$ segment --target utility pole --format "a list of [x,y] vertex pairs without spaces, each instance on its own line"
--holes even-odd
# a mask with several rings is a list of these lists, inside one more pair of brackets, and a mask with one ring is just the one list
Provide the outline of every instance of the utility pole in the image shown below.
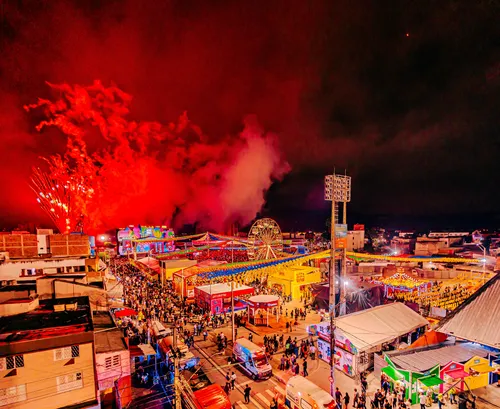
[[231,313],[232,325],[232,343],[234,346],[235,340],[235,325],[234,306],[234,281],[235,280],[231,281],[231,309],[232,315]]
[[181,386],[179,376],[178,362],[177,347],[177,329],[176,322],[174,322],[173,331],[173,347],[172,349],[174,357],[174,379],[175,401],[175,409],[182,409],[181,396]]

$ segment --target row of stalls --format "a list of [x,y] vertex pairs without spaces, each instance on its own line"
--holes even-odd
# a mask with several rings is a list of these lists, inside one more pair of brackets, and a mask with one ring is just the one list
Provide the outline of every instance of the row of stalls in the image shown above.
[[[406,345],[424,332],[429,323],[426,319],[402,303],[395,303],[379,306],[336,318],[334,360],[336,368],[351,377],[355,377],[374,365],[375,354],[383,351],[398,349],[401,344]],[[317,345],[320,359],[330,362],[330,326],[328,322],[308,326],[308,334],[318,337]]]
[[375,365],[375,374],[384,375],[393,388],[398,387],[404,387],[406,394],[406,398],[411,398],[413,403],[418,403],[419,393],[428,391],[434,394],[445,393],[453,387],[459,391],[472,390],[484,387],[497,381],[500,367],[500,360],[497,354],[489,348],[470,342],[456,342],[452,341],[435,346],[397,351],[384,353],[383,359],[379,365]]

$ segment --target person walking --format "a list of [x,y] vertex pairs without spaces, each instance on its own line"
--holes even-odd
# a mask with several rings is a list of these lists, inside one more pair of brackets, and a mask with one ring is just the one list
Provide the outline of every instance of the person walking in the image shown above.
[[250,403],[250,399],[251,387],[248,385],[247,385],[244,390],[244,402],[246,403]]
[[344,409],[348,409],[348,408],[350,401],[350,397],[348,393],[346,391],[346,394],[344,396]]
[[419,397],[420,409],[426,409],[426,395],[422,392]]
[[234,371],[232,371],[231,376],[231,384],[233,391],[235,388],[236,375]]
[[303,363],[303,376],[306,377],[308,376],[308,370],[307,372],[308,365],[307,360],[304,360]]
[[358,407],[359,401],[359,397],[360,397],[359,393],[355,387],[354,392],[353,407],[356,408]]

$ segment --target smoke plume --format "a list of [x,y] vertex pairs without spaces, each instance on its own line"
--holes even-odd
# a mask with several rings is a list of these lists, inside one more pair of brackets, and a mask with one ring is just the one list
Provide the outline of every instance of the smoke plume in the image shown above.
[[[124,225],[162,222],[166,224],[199,223],[206,228],[221,229],[234,222],[248,223],[255,217],[265,202],[265,193],[274,181],[282,178],[289,168],[277,148],[275,136],[264,131],[253,116],[245,118],[243,131],[235,137],[228,137],[212,143],[201,129],[190,121],[185,112],[176,122],[168,123],[129,120],[132,97],[115,86],[105,87],[99,80],[90,86],[50,85],[56,99],[39,99],[37,103],[27,106],[27,110],[41,113],[45,117],[36,128],[43,133],[48,128],[55,127],[67,137],[66,153],[45,158],[48,164],[47,172],[53,183],[47,192],[39,192],[39,199],[50,198],[49,202],[65,209],[73,206],[71,213],[82,217],[85,231],[94,232]],[[65,187],[67,193],[61,205],[49,195],[60,187]],[[78,219],[65,222],[71,231],[79,226]],[[53,206],[47,210],[55,213],[58,209]]]

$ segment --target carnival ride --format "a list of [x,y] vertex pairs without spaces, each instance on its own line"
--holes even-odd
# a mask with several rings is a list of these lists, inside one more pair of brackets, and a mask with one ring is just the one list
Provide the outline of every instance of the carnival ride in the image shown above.
[[278,259],[283,251],[283,238],[281,230],[279,226],[275,220],[268,218],[256,220],[252,226],[248,234],[248,247],[247,251],[249,260],[261,260]]

